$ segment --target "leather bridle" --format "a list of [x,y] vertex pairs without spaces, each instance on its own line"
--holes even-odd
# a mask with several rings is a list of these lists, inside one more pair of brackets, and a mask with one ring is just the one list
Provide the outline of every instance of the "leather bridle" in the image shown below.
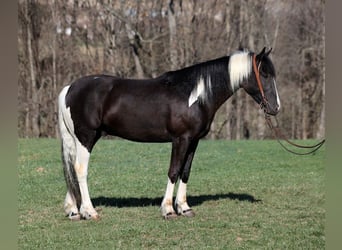
[[[279,124],[276,118],[275,117],[277,125],[276,127],[273,126],[270,115],[268,113],[267,115],[268,102],[264,92],[262,84],[260,78],[260,72],[259,72],[261,61],[257,67],[256,59],[256,55],[254,53],[253,56],[252,63],[253,65],[253,69],[256,79],[260,93],[261,93],[262,99],[260,103],[260,108],[263,109],[265,115],[265,119],[267,124],[272,131],[274,136],[280,145],[287,151],[294,154],[299,155],[307,155],[313,153],[319,149],[324,143],[325,139],[314,145],[310,146],[300,145],[293,142],[292,142],[286,138],[280,129],[278,125]],[[298,148],[307,149],[312,149],[311,151],[302,153],[296,152],[288,148],[280,141],[281,139],[285,141],[289,144]]]
[[260,104],[260,108],[264,110],[265,113],[267,107],[268,101],[264,93],[263,87],[260,78],[260,74],[259,70],[261,61],[257,67],[256,59],[256,55],[254,53],[252,61],[253,66],[253,70],[255,75],[259,90],[261,94],[262,98]]

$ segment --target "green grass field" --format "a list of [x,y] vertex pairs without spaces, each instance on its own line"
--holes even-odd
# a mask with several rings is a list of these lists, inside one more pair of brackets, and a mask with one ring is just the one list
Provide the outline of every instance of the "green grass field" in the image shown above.
[[64,215],[62,208],[66,190],[60,157],[60,145],[57,139],[18,139],[18,174],[19,178],[18,199],[18,249],[261,249],[325,249],[325,227],[325,146],[314,155],[306,156],[297,156],[287,153],[274,141],[201,141],[194,160],[188,188],[188,201],[196,213],[195,218],[183,218],[167,221],[162,219],[159,208],[166,186],[171,144],[142,144],[119,140],[100,140],[95,147],[91,157],[88,182],[91,197],[95,206],[100,209],[100,221],[83,221],[71,222]]

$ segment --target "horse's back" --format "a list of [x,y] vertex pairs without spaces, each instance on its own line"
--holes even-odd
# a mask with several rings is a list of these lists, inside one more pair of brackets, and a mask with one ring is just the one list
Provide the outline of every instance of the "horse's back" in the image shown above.
[[78,79],[71,84],[66,97],[66,102],[68,106],[72,105],[74,101],[79,103],[80,101],[83,102],[88,98],[94,98],[99,97],[102,95],[106,95],[113,87],[115,82],[118,78],[112,76],[104,75],[93,75],[89,76],[85,76]]

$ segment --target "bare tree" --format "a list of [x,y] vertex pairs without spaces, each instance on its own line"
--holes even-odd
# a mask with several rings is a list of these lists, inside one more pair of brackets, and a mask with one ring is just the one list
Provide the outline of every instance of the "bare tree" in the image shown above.
[[[58,93],[62,87],[82,75],[98,73],[108,73],[123,77],[154,77],[165,72],[222,56],[235,50],[241,46],[258,53],[264,46],[273,47],[271,56],[277,70],[277,80],[282,106],[279,118],[282,127],[294,138],[312,138],[324,136],[325,114],[324,19],[324,2],[312,0],[297,1],[293,0],[280,1],[268,0],[262,1],[242,0],[230,1],[226,0],[206,1],[158,0],[96,1],[92,0],[62,1],[20,0],[18,4],[18,60],[19,64],[18,117],[18,132],[20,137],[58,136],[56,102]],[[217,113],[209,135],[209,138],[246,139],[268,138],[271,134],[266,130],[262,112],[258,111],[258,105],[243,91],[238,91]]]
[[178,64],[177,42],[177,30],[175,12],[175,4],[173,0],[169,0],[168,5],[168,10],[167,15],[168,13],[169,33],[169,42],[171,67],[170,68],[174,70],[175,69],[177,68]]

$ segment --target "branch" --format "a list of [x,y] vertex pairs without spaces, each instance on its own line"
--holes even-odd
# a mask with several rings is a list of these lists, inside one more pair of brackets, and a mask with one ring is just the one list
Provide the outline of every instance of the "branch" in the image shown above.
[[138,37],[141,42],[146,43],[150,43],[163,37],[164,36],[168,35],[169,32],[165,32],[157,35],[151,38],[146,39],[142,37],[142,35],[137,30],[133,28],[133,26],[130,21],[125,18],[115,11],[106,6],[105,9],[116,18],[124,23],[125,23],[126,27],[129,31],[133,33],[132,35]]

